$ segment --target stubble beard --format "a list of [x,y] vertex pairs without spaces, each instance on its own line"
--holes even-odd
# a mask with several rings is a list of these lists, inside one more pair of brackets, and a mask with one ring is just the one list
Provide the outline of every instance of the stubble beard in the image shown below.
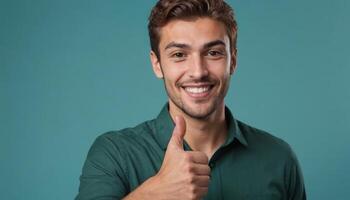
[[[215,112],[216,108],[218,107],[221,102],[220,101],[221,98],[223,102],[229,88],[230,79],[229,77],[226,84],[228,84],[227,86],[223,86],[225,87],[224,91],[221,93],[212,97],[213,99],[209,106],[206,110],[206,112],[200,111],[199,113],[198,111],[191,108],[182,101],[180,97],[178,99],[175,95],[174,97],[171,92],[168,92],[171,90],[168,90],[166,80],[164,76],[163,78],[163,82],[165,89],[166,92],[171,101],[174,103],[177,108],[190,117],[195,118],[193,119],[203,120],[207,119],[211,114]],[[161,69],[163,75],[164,73],[162,66],[160,67]],[[177,84],[175,88],[179,88],[181,86],[178,85]],[[208,77],[204,77],[205,80],[208,80]]]
[[[169,89],[164,78],[163,80],[165,89],[170,100],[174,103],[177,108],[190,117],[196,119],[200,120],[204,120],[208,118],[211,114],[215,112],[218,107],[220,103],[220,99],[222,99],[223,100],[225,95],[227,91],[227,87],[226,89],[223,93],[216,96],[211,97],[212,99],[213,100],[209,100],[209,105],[204,108],[202,108],[199,110],[195,108],[191,108],[190,106],[183,102],[183,100],[179,97],[173,96]],[[208,103],[208,102],[197,102],[198,104],[203,103]]]

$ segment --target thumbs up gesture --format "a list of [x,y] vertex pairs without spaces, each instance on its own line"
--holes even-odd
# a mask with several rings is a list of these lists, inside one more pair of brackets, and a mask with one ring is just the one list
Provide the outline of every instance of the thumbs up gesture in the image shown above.
[[158,188],[163,195],[164,199],[179,199],[183,200],[192,199],[200,199],[207,193],[210,176],[210,169],[208,165],[208,158],[205,153],[197,151],[184,151],[183,146],[183,142],[186,130],[186,125],[183,117],[177,116],[175,120],[176,125],[173,131],[172,136],[169,142],[161,168],[155,177],[159,180],[159,188]]
[[183,146],[183,142],[186,130],[186,125],[183,117],[176,117],[175,120],[176,125],[173,131],[172,136],[168,144],[167,148],[161,168],[156,175],[148,179],[131,193],[126,196],[123,200],[146,200],[150,199],[155,200],[159,199],[174,200],[198,200],[205,196],[208,190],[210,174],[210,169],[208,165],[208,158],[205,153],[198,151],[184,151]]

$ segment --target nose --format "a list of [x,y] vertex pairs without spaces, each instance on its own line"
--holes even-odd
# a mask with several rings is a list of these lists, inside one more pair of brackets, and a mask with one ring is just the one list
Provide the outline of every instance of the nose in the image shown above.
[[204,77],[208,76],[208,69],[206,64],[204,60],[201,56],[201,55],[196,54],[198,55],[194,55],[193,58],[191,66],[189,67],[190,69],[190,77],[196,79],[200,79]]

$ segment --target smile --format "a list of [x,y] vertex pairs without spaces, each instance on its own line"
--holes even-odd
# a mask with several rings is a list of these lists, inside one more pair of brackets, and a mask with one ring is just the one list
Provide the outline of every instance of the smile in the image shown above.
[[185,90],[188,92],[197,94],[207,92],[210,88],[210,86],[205,86],[207,87],[185,87]]
[[208,96],[209,96],[210,92],[213,87],[213,85],[202,85],[200,86],[184,86],[182,87],[189,96],[195,98],[204,98]]

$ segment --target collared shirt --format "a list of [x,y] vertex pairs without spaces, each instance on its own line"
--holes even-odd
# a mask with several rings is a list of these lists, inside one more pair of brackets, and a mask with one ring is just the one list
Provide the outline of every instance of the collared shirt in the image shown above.
[[[296,157],[288,144],[282,140],[266,132],[252,127],[234,119],[229,109],[225,108],[225,113],[228,129],[226,141],[213,155],[210,159],[211,176],[208,193],[203,199],[208,200],[306,200],[303,177]],[[79,193],[76,198],[78,200],[121,199],[136,188],[146,180],[157,173],[161,166],[167,146],[174,128],[174,124],[168,110],[168,105],[165,105],[156,119],[144,122],[135,127],[106,133],[97,138],[90,149],[85,162],[80,179]],[[192,151],[185,141],[183,150]]]

